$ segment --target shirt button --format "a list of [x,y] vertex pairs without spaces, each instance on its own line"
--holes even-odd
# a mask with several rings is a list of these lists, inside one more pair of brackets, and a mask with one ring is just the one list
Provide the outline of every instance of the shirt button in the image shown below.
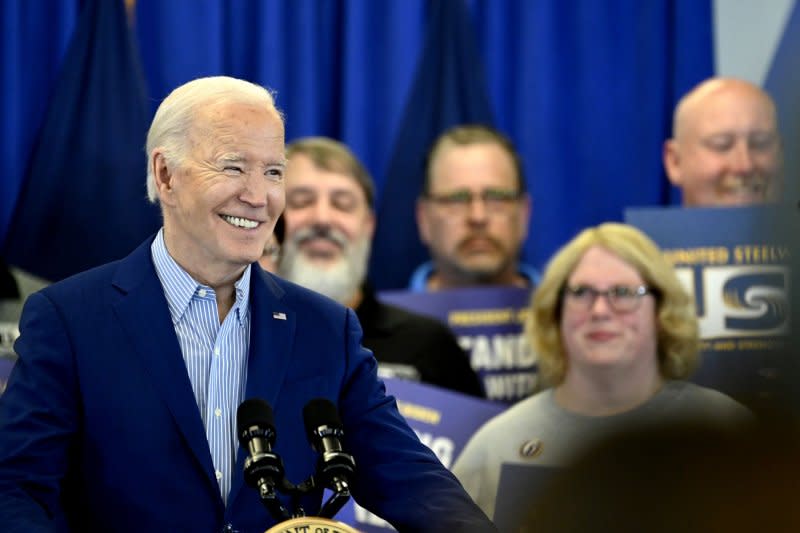
[[207,293],[208,292],[204,289],[200,289],[198,292],[198,295],[201,297],[205,297]]
[[220,408],[216,408],[214,412],[215,416],[220,417],[222,412]]
[[223,475],[222,472],[217,470],[215,473],[216,477],[217,480],[221,480]]
[[220,349],[217,347],[215,347],[214,352],[215,355],[220,355]]

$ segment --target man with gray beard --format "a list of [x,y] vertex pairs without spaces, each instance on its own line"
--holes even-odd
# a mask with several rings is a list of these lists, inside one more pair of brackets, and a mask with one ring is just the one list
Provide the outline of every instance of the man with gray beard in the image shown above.
[[[284,255],[279,266],[279,272],[292,281],[323,294],[345,305],[350,305],[361,290],[361,284],[366,276],[366,268],[370,247],[368,235],[359,235],[351,245],[344,232],[334,227],[322,224],[316,224],[298,230],[283,250]],[[307,257],[301,249],[302,246],[315,240],[327,241],[342,251],[341,256],[333,257],[315,253],[310,246]],[[319,263],[329,258],[328,267],[321,267]]]
[[438,321],[379,302],[371,288],[365,283],[372,236],[375,226],[373,181],[363,166],[346,146],[334,140],[320,137],[299,139],[287,146],[286,207],[283,215],[285,232],[278,272],[282,277],[323,294],[355,310],[364,331],[363,345],[374,352],[382,375],[413,379],[475,396],[483,396],[482,386],[467,357],[448,328]]

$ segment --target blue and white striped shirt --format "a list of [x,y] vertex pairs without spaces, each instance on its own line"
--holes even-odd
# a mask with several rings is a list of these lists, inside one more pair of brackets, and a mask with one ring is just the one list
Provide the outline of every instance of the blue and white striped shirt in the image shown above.
[[227,504],[238,446],[236,431],[236,411],[244,396],[247,373],[247,359],[250,336],[250,324],[249,295],[251,267],[247,267],[242,276],[235,284],[235,303],[220,325],[215,290],[197,282],[171,257],[166,248],[162,228],[151,245],[151,252],[157,274],[163,287],[171,316],[206,433],[213,462],[223,501]]

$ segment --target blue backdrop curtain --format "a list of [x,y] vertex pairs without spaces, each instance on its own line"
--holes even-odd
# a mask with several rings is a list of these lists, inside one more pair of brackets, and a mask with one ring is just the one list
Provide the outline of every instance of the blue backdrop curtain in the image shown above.
[[58,76],[64,55],[71,39],[79,10],[78,2],[54,3],[34,0],[29,2],[21,1],[0,2],[0,49],[3,97],[0,101],[3,119],[0,123],[0,149],[2,153],[2,176],[0,180],[0,249],[13,213],[35,139],[45,114],[54,84]]
[[80,13],[75,31],[55,84],[43,125],[36,140],[5,240],[3,254],[9,262],[47,279],[55,280],[126,255],[159,225],[158,209],[145,201],[144,172],[144,153],[140,147],[149,123],[149,113],[136,50],[128,31],[126,13],[121,1],[87,0]]
[[485,51],[490,92],[499,128],[508,133],[520,149],[533,201],[532,219],[524,256],[540,266],[552,253],[584,227],[610,220],[621,220],[624,207],[635,205],[662,205],[676,202],[662,169],[661,145],[671,132],[671,111],[680,96],[713,71],[710,3],[702,1],[617,0],[523,1],[515,2],[475,2],[482,49]]
[[428,149],[438,136],[449,127],[465,123],[477,123],[494,126],[484,72],[468,11],[463,0],[437,0],[432,6],[424,44],[414,81],[409,93],[385,177],[383,192],[377,211],[377,224],[370,267],[371,281],[376,288],[393,288],[405,286],[413,270],[427,258],[427,253],[418,236],[415,219],[415,204],[423,183]]
[[[533,218],[523,258],[541,266],[553,251],[581,228],[607,220],[621,220],[623,207],[675,202],[660,165],[661,144],[669,133],[672,107],[681,93],[712,73],[711,0],[466,0],[496,125],[513,139],[521,152],[534,202]],[[388,168],[419,62],[432,9],[428,0],[169,0],[137,0],[136,35],[152,111],[171,88],[197,76],[219,74],[239,76],[274,88],[287,120],[287,139],[308,135],[329,135],[349,144],[374,175],[381,199]],[[4,123],[2,133],[4,175],[0,195],[0,241],[5,239],[27,165],[82,4],[76,0],[14,0],[0,4],[3,25]],[[71,180],[86,179],[76,170]],[[40,190],[43,199],[54,193]]]

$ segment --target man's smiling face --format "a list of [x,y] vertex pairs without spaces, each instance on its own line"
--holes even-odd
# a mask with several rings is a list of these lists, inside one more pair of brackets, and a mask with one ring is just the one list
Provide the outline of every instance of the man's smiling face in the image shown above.
[[195,120],[182,162],[159,183],[159,197],[164,210],[165,239],[169,250],[178,263],[203,282],[239,274],[249,264],[259,259],[276,221],[285,207],[284,182],[285,165],[283,124],[275,112],[266,108],[240,103],[225,103],[211,107]]

